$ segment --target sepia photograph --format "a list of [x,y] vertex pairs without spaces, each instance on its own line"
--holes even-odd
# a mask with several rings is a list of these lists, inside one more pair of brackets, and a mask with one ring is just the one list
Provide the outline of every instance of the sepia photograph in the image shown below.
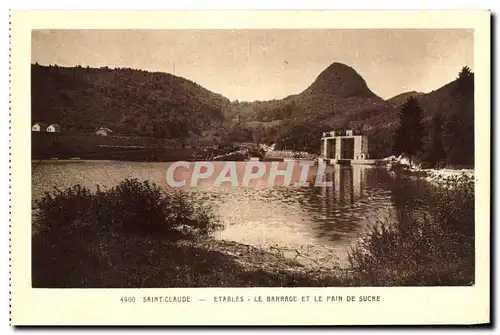
[[407,325],[480,324],[489,323],[490,265],[490,11],[411,11],[95,11],[13,12],[11,27],[11,318],[14,325]]
[[[32,287],[76,288],[203,287],[403,286],[465,286],[474,284],[474,82],[473,31],[464,29],[270,30],[33,30],[31,74],[32,236]],[[167,182],[169,172],[175,181],[189,180],[181,186]]]

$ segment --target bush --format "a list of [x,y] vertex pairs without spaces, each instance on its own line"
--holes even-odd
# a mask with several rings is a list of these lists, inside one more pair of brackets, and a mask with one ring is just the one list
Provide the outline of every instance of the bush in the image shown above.
[[103,191],[99,186],[95,193],[84,187],[76,185],[62,191],[56,189],[56,192],[46,194],[38,203],[40,211],[39,218],[41,229],[46,232],[54,232],[62,236],[64,231],[70,234],[75,234],[75,229],[79,229],[79,233],[103,231],[130,233],[152,235],[164,238],[189,238],[207,235],[222,227],[219,221],[213,214],[211,208],[197,205],[195,201],[185,193],[178,191],[174,194],[166,194],[156,185],[147,181],[140,182],[136,179],[127,179],[115,187]]
[[140,182],[135,179],[127,179],[115,187],[107,191],[103,192],[99,189],[97,191],[97,198],[100,204],[101,213],[95,213],[102,225],[109,225],[112,229],[136,233],[163,234],[170,228],[167,223],[165,213],[168,209],[168,205],[165,201],[162,190],[154,184],[149,183],[148,181]]
[[37,202],[39,210],[38,217],[39,226],[42,232],[57,232],[64,236],[63,232],[70,233],[75,226],[79,228],[87,227],[94,218],[95,210],[95,197],[90,190],[80,185],[76,185],[63,190],[55,189],[53,193],[45,192],[43,198]]
[[453,187],[437,187],[429,193],[429,207],[426,215],[413,211],[411,215],[400,215],[399,222],[381,221],[372,226],[367,233],[350,252],[349,257],[350,268],[357,286],[408,286],[473,285],[475,271],[474,256],[474,182],[470,177],[462,176],[451,181]]
[[[34,287],[104,287],[140,286],[147,282],[152,273],[162,273],[153,278],[157,287],[165,280],[174,281],[171,277],[175,277],[175,264],[181,262],[187,254],[175,254],[176,247],[172,240],[181,238],[190,239],[210,234],[221,226],[209,207],[200,206],[185,193],[166,194],[153,183],[129,179],[108,190],[103,190],[99,187],[93,192],[79,185],[45,194],[38,204],[37,225],[39,229],[32,237],[32,280]],[[159,254],[164,262],[174,262],[168,266],[161,264],[154,264],[154,254]]]

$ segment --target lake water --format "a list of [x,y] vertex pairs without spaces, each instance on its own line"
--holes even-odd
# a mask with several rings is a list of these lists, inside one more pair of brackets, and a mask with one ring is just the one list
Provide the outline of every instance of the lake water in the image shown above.
[[[418,191],[425,186],[402,180],[396,180],[383,169],[367,166],[337,166],[327,166],[326,181],[333,181],[333,186],[315,187],[258,186],[254,187],[189,187],[185,189],[207,204],[211,204],[225,225],[225,229],[216,234],[216,238],[230,240],[261,247],[274,252],[280,252],[288,257],[295,258],[306,265],[331,266],[336,261],[345,262],[349,248],[365,231],[369,225],[379,219],[394,217],[397,212],[410,203],[414,204],[425,203]],[[51,191],[56,187],[60,189],[79,184],[95,189],[96,184],[107,187],[112,187],[128,177],[152,181],[168,190],[165,180],[165,173],[168,163],[146,163],[109,161],[81,162],[32,163],[32,204],[43,195],[44,191]],[[316,166],[309,172],[314,176]],[[410,199],[418,201],[406,201]]]

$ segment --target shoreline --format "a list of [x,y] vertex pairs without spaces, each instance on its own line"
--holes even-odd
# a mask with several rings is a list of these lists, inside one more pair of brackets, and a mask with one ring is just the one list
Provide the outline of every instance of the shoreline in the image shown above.
[[[190,240],[179,240],[172,243],[180,247],[197,248],[203,249],[207,252],[217,252],[232,258],[237,263],[247,269],[271,272],[282,271],[294,273],[299,273],[304,275],[310,272],[315,274],[322,273],[326,276],[331,276],[332,272],[346,270],[338,261],[332,262],[333,266],[325,266],[321,265],[311,266],[312,263],[305,264],[296,259],[300,257],[310,258],[309,254],[297,252],[295,259],[284,255],[283,250],[289,250],[286,248],[275,248],[252,245],[232,240],[223,239],[219,239],[212,236]],[[41,228],[36,216],[38,209],[32,209],[32,238],[40,234]],[[336,259],[336,255],[333,251],[330,255],[332,259]]]
[[[319,266],[315,267],[308,266],[298,261],[271,251],[264,248],[243,243],[230,240],[221,240],[210,237],[209,238],[195,241],[178,241],[177,244],[204,248],[207,252],[214,251],[234,258],[234,261],[246,268],[253,271],[278,272],[283,271],[297,274],[310,275],[312,274],[317,275],[322,273],[326,277],[338,277],[344,268],[337,266],[332,268]],[[335,257],[332,253],[332,258]]]
[[454,187],[458,183],[468,180],[474,179],[474,170],[470,169],[451,169],[446,168],[442,169],[412,169],[402,172],[403,175],[407,177],[413,177],[418,179],[422,179],[427,182],[435,186],[444,187]]
[[408,159],[400,157],[391,156],[387,158],[382,159],[381,162],[385,162],[385,167],[391,175],[396,176],[396,175],[425,180],[425,181],[437,186],[450,186],[450,184],[461,182],[461,179],[474,179],[475,173],[474,168],[451,168],[447,167],[441,168],[436,168],[422,169],[419,165],[411,164],[410,166]]
[[[86,241],[68,240],[58,247],[66,251],[63,255],[57,253],[52,255],[53,250],[44,248],[43,234],[32,235],[35,250],[41,251],[34,254],[36,272],[32,287],[77,288],[117,288],[212,287],[346,287],[355,285],[351,273],[346,269],[314,269],[306,267],[297,262],[257,247],[231,241],[217,240],[210,237],[205,239],[172,241],[142,236],[111,235],[101,236]],[[74,274],[67,278],[54,277],[45,271],[47,261],[52,262],[56,254],[60,266],[66,268],[68,272]],[[93,269],[92,273],[86,273],[86,266],[79,268],[81,262],[92,265]],[[122,250],[130,250],[127,255],[123,256]]]

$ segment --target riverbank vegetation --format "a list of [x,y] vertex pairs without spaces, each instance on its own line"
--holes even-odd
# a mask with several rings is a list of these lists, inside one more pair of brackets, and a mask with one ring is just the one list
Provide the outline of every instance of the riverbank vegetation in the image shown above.
[[[210,235],[223,227],[210,207],[200,205],[183,191],[167,195],[154,183],[126,180],[117,186],[106,190],[98,188],[95,193],[79,185],[49,193],[39,201],[32,239],[32,278],[34,287],[179,287],[314,286],[399,286],[470,285],[474,283],[474,184],[472,179],[465,177],[456,181],[454,188],[429,186],[428,193],[399,200],[406,203],[396,208],[411,208],[398,212],[396,222],[378,222],[352,248],[348,263],[336,268],[311,268],[273,252],[233,242],[215,240]],[[427,206],[418,211],[411,209],[420,196],[428,197]]]
[[[475,269],[474,179],[466,175],[449,179],[446,185],[429,185],[423,194],[395,197],[402,203],[395,207],[401,209],[397,214],[396,221],[378,221],[352,250],[349,261],[351,270],[356,274],[353,278],[356,285],[365,286],[435,286],[448,285],[457,286],[474,284]],[[392,192],[406,194],[403,184]],[[422,196],[426,199],[423,207]]]

